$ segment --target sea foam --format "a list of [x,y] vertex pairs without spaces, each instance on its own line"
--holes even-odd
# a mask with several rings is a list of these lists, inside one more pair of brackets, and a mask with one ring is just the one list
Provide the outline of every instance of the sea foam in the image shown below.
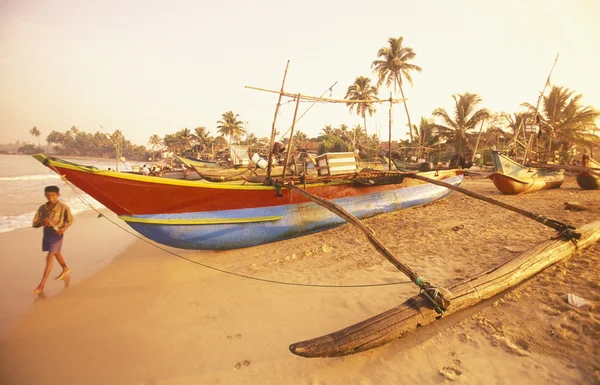
[[59,175],[55,174],[38,174],[34,175],[24,175],[8,177],[0,177],[0,181],[18,181],[39,180],[44,180],[59,179],[60,177]]

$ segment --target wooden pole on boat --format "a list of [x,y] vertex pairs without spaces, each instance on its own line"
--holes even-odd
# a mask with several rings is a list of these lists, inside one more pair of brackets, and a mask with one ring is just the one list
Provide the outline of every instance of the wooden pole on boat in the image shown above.
[[483,129],[484,121],[482,121],[481,124],[480,129],[476,143],[475,149],[472,156],[471,162],[474,162],[476,153],[477,153],[478,148]]
[[290,138],[286,155],[285,162],[283,166],[283,170],[282,177],[285,178],[286,174],[287,167],[292,149],[294,130],[295,127],[297,114],[300,102],[300,94],[298,94],[297,97],[295,109],[293,117],[293,121],[291,127]]
[[275,137],[276,135],[276,122],[280,106],[281,106],[281,100],[283,96],[284,92],[284,88],[290,61],[288,59],[286,66],[283,78],[281,89],[279,93],[279,96],[277,104],[274,115],[270,140],[269,155],[268,159],[266,181],[270,180],[271,176],[272,164],[272,155]]
[[522,209],[476,193],[458,186],[453,185],[442,181],[429,178],[418,174],[409,173],[403,175],[406,177],[421,180],[433,184],[448,188],[448,189],[460,192],[473,198],[481,200],[501,207],[525,216],[553,229],[562,233],[571,239],[578,240],[578,234],[573,231],[574,227],[562,223],[545,217],[544,216],[535,214]]
[[[305,357],[330,357],[348,355],[375,348],[388,343],[418,328],[431,323],[440,318],[438,314],[428,306],[428,300],[420,296],[414,296],[398,306],[364,321],[324,336],[292,344],[288,347],[292,353]],[[551,265],[567,257],[578,250],[591,246],[600,239],[600,222],[594,222],[578,228],[582,235],[577,245],[559,238],[555,238],[544,241],[497,267],[484,272],[475,277],[450,288],[450,298],[453,304],[447,309],[446,315],[465,309],[519,284]]]
[[286,183],[285,187],[299,194],[339,216],[362,231],[367,237],[369,241],[382,256],[383,256],[400,271],[406,275],[410,280],[422,289],[424,294],[431,302],[438,313],[443,314],[446,307],[450,304],[447,300],[446,296],[441,292],[439,288],[427,281],[399,259],[376,238],[373,232],[358,219],[348,212],[341,206],[334,202],[317,196],[297,187],[291,183]]
[[[557,53],[556,57],[543,89],[538,98],[534,115],[533,120],[534,118],[534,123],[537,119],[537,116],[539,108],[540,105],[547,87],[550,83],[550,79],[556,65],[559,57],[559,53]],[[551,131],[550,146],[548,150],[549,151],[551,151],[552,142],[552,138],[554,134],[554,129],[551,125],[551,127],[552,133]]]
[[389,134],[388,139],[389,137],[388,148],[388,170],[392,170],[392,148],[391,150],[392,144],[392,111],[393,103],[392,94],[390,91],[390,96],[389,100],[390,104],[389,109]]

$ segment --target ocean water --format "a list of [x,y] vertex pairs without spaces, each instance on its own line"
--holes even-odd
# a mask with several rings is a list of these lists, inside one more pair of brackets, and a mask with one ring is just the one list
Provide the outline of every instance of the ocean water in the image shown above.
[[[58,175],[30,156],[20,155],[0,155],[0,233],[31,226],[32,219],[39,206],[46,202],[44,195],[44,187],[50,185],[56,185],[60,188],[61,194],[60,200],[70,206],[73,214],[79,213],[90,209]],[[102,169],[115,168],[115,160],[75,159],[65,157],[62,159],[85,165],[92,165]],[[80,190],[76,188],[81,197],[95,208],[103,208],[104,206]],[[141,162],[128,162],[119,164],[120,170],[129,169],[133,166],[139,166]]]

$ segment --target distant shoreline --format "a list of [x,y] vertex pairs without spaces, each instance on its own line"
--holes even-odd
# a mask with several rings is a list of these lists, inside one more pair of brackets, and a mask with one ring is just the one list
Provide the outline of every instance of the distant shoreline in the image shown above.
[[[113,158],[95,157],[77,156],[65,155],[45,154],[45,155],[62,158],[76,159],[87,160],[94,160],[111,161],[115,161],[115,159]],[[0,155],[13,156],[31,156],[33,155],[21,154],[0,154]],[[144,162],[144,160],[136,160],[126,159],[125,162]]]

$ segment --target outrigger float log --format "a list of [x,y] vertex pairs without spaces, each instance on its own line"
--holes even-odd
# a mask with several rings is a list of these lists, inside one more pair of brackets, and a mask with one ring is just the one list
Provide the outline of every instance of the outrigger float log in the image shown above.
[[[411,298],[400,305],[372,318],[330,334],[321,337],[292,344],[288,347],[292,353],[305,357],[330,357],[348,355],[375,348],[390,342],[417,328],[431,323],[445,315],[451,314],[472,306],[518,284],[536,274],[545,268],[579,250],[591,245],[600,239],[600,222],[595,222],[584,226],[577,230],[571,226],[518,208],[441,181],[435,181],[417,174],[404,174],[403,177],[419,179],[448,188],[526,216],[558,231],[557,236],[540,244],[497,267],[482,273],[474,278],[446,289],[439,288],[425,280],[391,253],[364,224],[333,202],[316,196],[295,186],[290,182],[286,183],[287,188],[302,195],[343,218],[360,229],[380,253],[422,290],[420,294]],[[370,183],[378,183],[372,179]]]
[[[288,347],[292,353],[305,357],[332,357],[352,354],[375,348],[391,342],[416,329],[438,320],[441,316],[434,308],[428,298],[420,294],[410,298],[400,305],[369,319],[324,336],[292,344]],[[581,236],[577,244],[562,237],[550,239],[541,243],[499,266],[484,272],[476,277],[449,288],[448,300],[452,304],[446,308],[444,314],[448,315],[473,306],[520,283],[575,252],[591,245],[600,239],[600,221],[583,226],[578,229]]]

